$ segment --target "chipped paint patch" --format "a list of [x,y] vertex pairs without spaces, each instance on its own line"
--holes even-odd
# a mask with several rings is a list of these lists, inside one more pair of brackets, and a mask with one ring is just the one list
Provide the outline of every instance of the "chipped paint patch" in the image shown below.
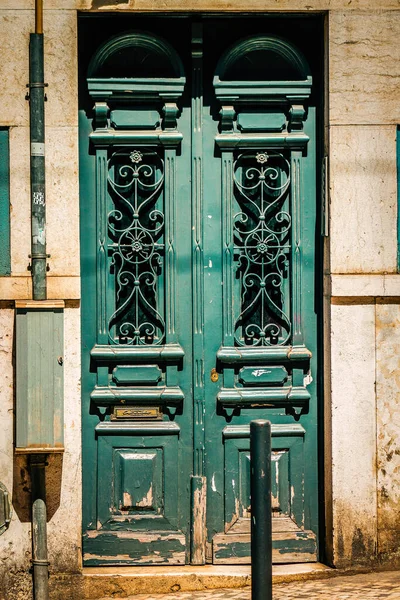
[[151,508],[153,505],[153,485],[151,484],[148,492],[140,501],[136,502],[135,506],[138,507],[142,507]]
[[200,476],[192,477],[192,528],[191,551],[191,560],[192,564],[204,564],[206,559],[206,499],[207,495],[206,484],[206,478]]
[[[273,532],[272,538],[273,542],[273,561],[277,563],[306,562],[312,562],[316,561],[316,537],[314,533],[310,531],[296,530],[298,531],[277,532]],[[234,564],[250,564],[250,534],[230,534],[218,534],[214,537],[213,544],[213,560],[214,564],[222,564],[228,562]]]

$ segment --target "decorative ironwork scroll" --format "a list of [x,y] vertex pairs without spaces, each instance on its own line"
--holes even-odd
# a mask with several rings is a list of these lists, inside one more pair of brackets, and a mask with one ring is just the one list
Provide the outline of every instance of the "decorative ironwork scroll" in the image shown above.
[[290,164],[282,153],[261,151],[238,154],[233,167],[234,193],[240,210],[233,218],[234,249],[236,266],[236,276],[239,280],[240,298],[240,313],[235,322],[235,343],[240,346],[264,346],[283,345],[290,343],[291,335],[290,308],[287,304],[289,300],[289,281],[291,234],[291,217],[289,212]]
[[164,237],[165,221],[164,214],[161,210],[164,178],[164,161],[156,151],[140,149],[114,151],[108,162],[108,190],[114,206],[108,214],[108,253],[110,257],[110,269],[114,279],[115,298],[114,311],[108,321],[109,342],[116,344],[141,345],[157,345],[163,343],[165,335],[165,323],[163,312],[162,272],[165,249]]

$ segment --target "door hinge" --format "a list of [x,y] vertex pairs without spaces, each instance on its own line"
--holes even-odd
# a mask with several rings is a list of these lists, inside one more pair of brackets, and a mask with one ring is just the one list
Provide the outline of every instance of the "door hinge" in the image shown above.
[[322,202],[321,227],[321,234],[324,238],[329,236],[329,216],[330,198],[329,175],[329,160],[328,156],[324,156],[322,164],[321,191]]

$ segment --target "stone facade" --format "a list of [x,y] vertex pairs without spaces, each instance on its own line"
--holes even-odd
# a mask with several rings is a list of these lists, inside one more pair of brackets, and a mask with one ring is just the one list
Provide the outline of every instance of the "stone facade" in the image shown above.
[[[331,277],[325,293],[331,296],[325,339],[326,364],[332,364],[325,374],[331,393],[326,393],[326,487],[327,523],[332,523],[327,532],[328,560],[338,567],[399,559],[400,524],[399,515],[400,463],[400,277],[397,273],[397,213],[396,132],[400,117],[400,9],[399,0],[307,0],[219,0],[172,0],[167,3],[156,0],[46,0],[44,15],[45,47],[45,77],[48,84],[46,111],[47,220],[48,251],[51,255],[47,297],[65,300],[65,453],[61,464],[55,459],[49,464],[49,549],[52,571],[75,573],[80,569],[80,520],[81,502],[80,419],[79,208],[78,169],[77,11],[130,11],[210,11],[301,12],[326,11],[327,84],[331,198],[329,251]],[[27,267],[30,250],[29,141],[29,108],[25,98],[28,75],[28,39],[34,27],[33,0],[0,0],[0,46],[2,67],[0,126],[10,127],[11,277],[0,277],[0,363],[3,376],[0,406],[0,480],[12,492],[14,509],[11,526],[0,538],[0,576],[9,598],[29,598],[30,525],[27,511],[29,474],[22,459],[15,459],[13,445],[13,346],[14,314],[12,301],[31,297],[31,282]]]

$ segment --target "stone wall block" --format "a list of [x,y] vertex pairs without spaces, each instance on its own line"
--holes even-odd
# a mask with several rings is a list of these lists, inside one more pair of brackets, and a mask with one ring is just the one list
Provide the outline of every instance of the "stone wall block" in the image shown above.
[[396,165],[396,127],[358,126],[360,127],[332,127],[330,137],[331,227],[331,273],[378,273],[397,272],[397,188]]
[[[77,128],[68,127],[53,128],[47,127],[46,132],[46,217],[47,251],[51,255],[49,276],[79,276],[79,202]],[[31,248],[30,195],[29,131],[26,126],[10,129],[10,192],[11,214],[11,252],[12,274],[17,276],[30,275],[27,270]]]
[[[396,124],[400,122],[400,11],[381,11],[373,10],[360,12],[352,11],[332,12],[329,16],[329,85],[330,123],[335,124]],[[377,9],[380,4],[374,3],[370,8]]]
[[78,118],[78,77],[77,70],[78,66],[77,47],[77,13],[72,10],[45,10],[44,15],[44,41],[45,63],[45,80],[49,85],[46,91],[48,99],[45,106],[46,125],[50,127],[71,126],[77,126]]
[[331,316],[332,338],[332,460],[334,557],[336,566],[342,566],[373,561],[376,554],[377,522],[376,481],[376,423],[375,388],[375,304],[364,305],[332,305]]
[[52,256],[49,260],[50,269],[49,276],[79,275],[79,189],[78,166],[78,128],[67,127],[52,128],[48,127],[46,131],[47,150],[46,157],[46,208],[47,230],[47,252]]
[[[29,43],[29,34],[34,26],[34,15],[32,10],[1,10],[2,6],[0,2],[0,49],[1,63],[0,70],[2,82],[0,86],[0,126],[19,125],[25,126],[29,124],[29,104],[25,98],[27,91],[26,85],[29,80],[29,57],[28,53]],[[16,3],[12,3],[12,9]]]
[[29,262],[29,255],[31,251],[30,200],[30,149],[29,127],[16,127],[10,129],[10,208],[11,230],[11,271],[13,275],[29,275],[27,268]]
[[399,508],[400,504],[400,306],[396,304],[382,304],[378,303],[376,308],[377,312],[376,326],[377,368],[377,380],[376,384],[377,400],[377,457],[378,517],[379,553],[385,555],[400,554],[399,550],[400,528]]
[[[45,121],[48,126],[77,126],[77,14],[74,10],[44,10],[44,66],[45,82],[49,84],[45,91],[48,99],[45,105]],[[29,103],[25,98],[28,91],[26,85],[29,81],[29,35],[34,32],[34,10],[4,10],[4,2],[0,2],[0,54],[2,58],[1,73],[3,84],[0,88],[0,126],[29,126]],[[14,9],[18,6],[32,9],[33,3],[13,2],[11,4]]]

